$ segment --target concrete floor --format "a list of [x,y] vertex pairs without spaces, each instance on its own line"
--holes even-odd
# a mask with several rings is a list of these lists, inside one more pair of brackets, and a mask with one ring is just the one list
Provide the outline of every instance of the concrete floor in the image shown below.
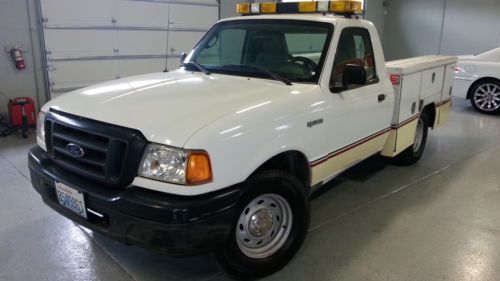
[[[498,280],[500,273],[500,117],[482,115],[473,111],[466,101],[456,100],[450,122],[438,130],[430,133],[427,149],[422,160],[413,167],[398,167],[379,157],[372,158],[345,173],[314,195],[312,201],[312,219],[310,233],[299,253],[289,265],[267,280]],[[210,255],[179,259],[158,256],[136,247],[125,246],[81,228],[47,208],[30,185],[26,161],[27,150],[34,144],[33,139],[23,140],[15,136],[0,140],[0,280],[16,281],[47,280],[229,280],[219,269]]]

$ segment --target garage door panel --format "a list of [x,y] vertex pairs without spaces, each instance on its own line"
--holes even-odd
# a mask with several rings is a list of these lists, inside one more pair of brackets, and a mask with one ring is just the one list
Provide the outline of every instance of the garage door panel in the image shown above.
[[165,62],[165,58],[153,58],[149,59],[123,59],[119,61],[119,72],[121,78],[131,76],[143,74],[156,72],[160,72],[164,70],[166,61]]
[[[178,56],[181,52],[189,52],[204,34],[218,19],[218,2],[214,0],[40,0],[43,18],[44,46],[47,53],[48,76],[51,83],[52,96],[59,94],[59,89],[71,89],[123,77],[140,74],[161,71],[165,68],[166,60],[170,70],[178,68],[180,63]],[[167,61],[165,57],[167,53],[171,56]]]
[[73,85],[90,85],[95,83],[95,81],[103,81],[116,79],[117,75],[117,60],[90,60],[86,61],[69,61],[51,62],[50,80],[54,88],[61,88],[61,84],[67,87]]
[[167,61],[168,70],[172,71],[173,70],[180,68],[180,63],[181,65],[180,58],[181,57],[169,57]]
[[189,53],[203,36],[204,36],[205,32],[188,32],[172,31],[169,36],[169,54],[173,53],[176,54],[181,54],[182,52]]
[[[177,3],[194,4],[211,6],[216,6],[218,5],[217,0],[171,0],[172,3]],[[166,1],[168,0],[163,0]]]
[[120,55],[158,55],[165,54],[166,52],[167,31],[134,31],[118,30],[116,33],[117,46]]
[[44,31],[46,50],[50,51],[48,57],[51,58],[68,57],[91,56],[108,56],[114,54],[113,50],[115,45],[113,32],[105,30],[70,30],[48,29]]
[[219,18],[218,11],[218,7],[208,6],[187,5],[181,4],[171,4],[171,20],[173,23],[171,27],[174,28],[183,28],[190,29],[188,28],[208,30]]
[[115,0],[115,13],[114,11],[117,26],[127,26],[150,27],[154,27],[167,28],[168,26],[169,7],[168,3],[156,2],[135,1],[127,0],[126,1],[120,0]]
[[84,0],[86,1],[78,0],[43,0],[41,3],[43,16],[47,21],[48,25],[79,26],[98,26],[111,25],[112,15],[113,0]]

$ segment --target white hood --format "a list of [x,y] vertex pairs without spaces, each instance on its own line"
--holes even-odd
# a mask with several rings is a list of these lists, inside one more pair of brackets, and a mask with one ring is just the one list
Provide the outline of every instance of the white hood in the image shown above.
[[295,88],[301,86],[287,86],[278,81],[214,74],[208,76],[198,72],[194,73],[182,70],[178,70],[167,73],[156,73],[132,77],[108,82],[75,91],[61,96],[51,101],[42,109],[46,111],[52,108],[68,113],[104,122],[140,130],[149,141],[181,147],[197,130],[218,119],[234,112],[277,98],[284,97]]

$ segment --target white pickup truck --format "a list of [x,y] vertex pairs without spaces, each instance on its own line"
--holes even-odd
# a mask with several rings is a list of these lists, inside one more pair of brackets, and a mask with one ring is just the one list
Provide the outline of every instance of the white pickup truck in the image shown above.
[[220,20],[183,59],[181,68],[165,73],[156,73],[121,79],[78,90],[55,99],[44,105],[38,119],[37,145],[28,153],[32,184],[48,206],[81,225],[125,243],[139,245],[164,254],[185,255],[213,251],[228,274],[242,278],[257,278],[276,271],[290,260],[303,242],[309,226],[309,194],[351,166],[374,154],[381,154],[407,164],[417,162],[424,152],[428,128],[435,128],[447,120],[451,106],[450,96],[456,57],[429,56],[386,63],[377,31],[372,23],[357,17],[358,3],[349,1],[243,4],[237,10],[246,16]]

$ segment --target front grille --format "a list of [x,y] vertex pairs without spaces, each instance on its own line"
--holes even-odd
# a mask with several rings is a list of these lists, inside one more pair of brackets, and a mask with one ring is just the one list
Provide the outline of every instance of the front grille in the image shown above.
[[[47,116],[45,125],[47,149],[53,161],[63,169],[91,180],[115,187],[124,187],[130,184],[137,173],[137,169],[147,143],[139,131],[76,116],[51,109]],[[68,148],[69,144],[81,148],[82,155],[72,154]]]

